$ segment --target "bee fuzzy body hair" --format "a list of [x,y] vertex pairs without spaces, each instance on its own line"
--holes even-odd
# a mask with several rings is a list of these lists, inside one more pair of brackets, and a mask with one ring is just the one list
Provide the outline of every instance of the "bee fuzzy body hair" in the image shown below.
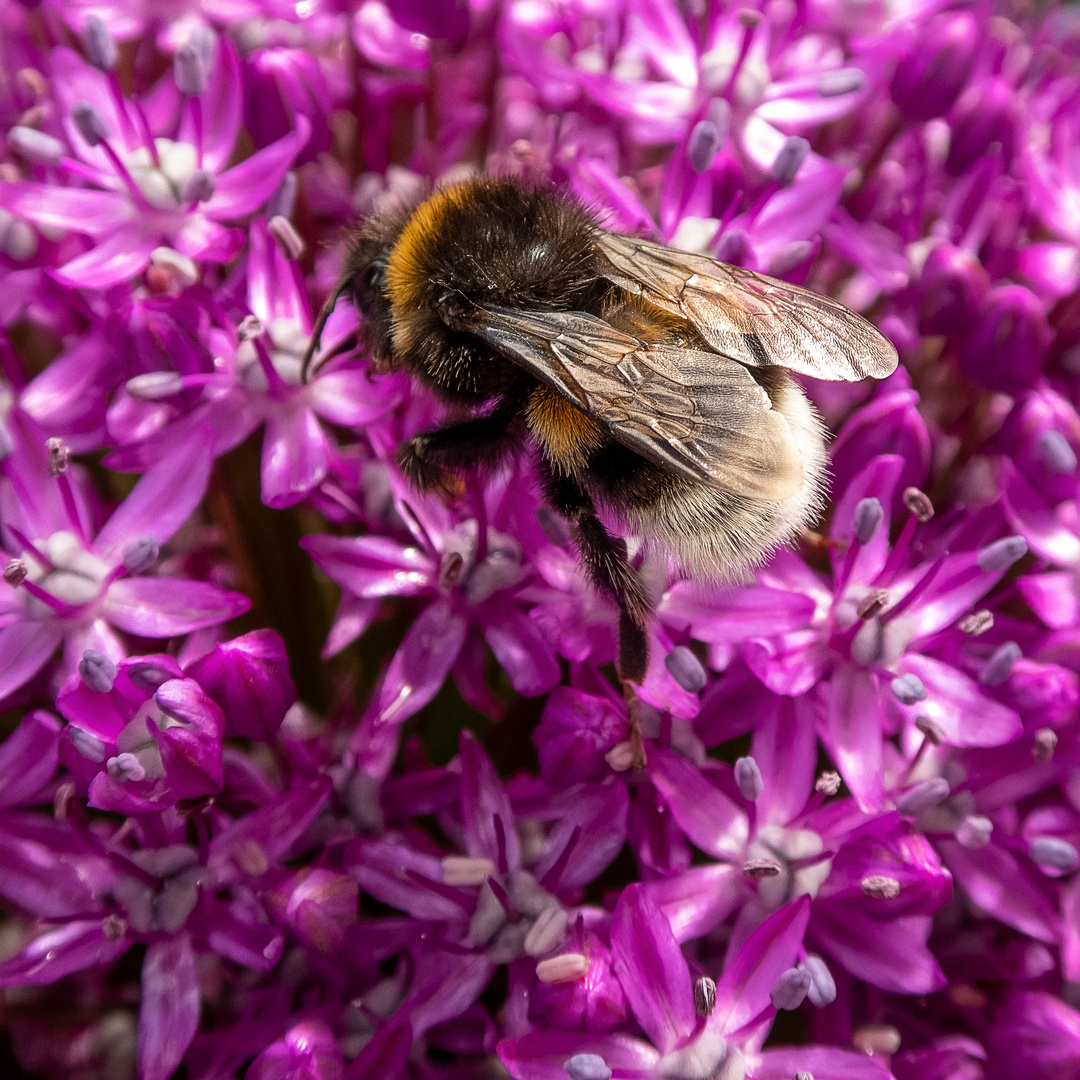
[[773,551],[796,537],[821,517],[827,497],[827,461],[824,424],[799,386],[784,373],[774,369],[770,391],[774,407],[784,416],[803,459],[804,484],[796,494],[782,501],[754,500],[679,478],[673,479],[664,498],[619,508],[628,525],[650,543],[666,551],[684,574],[696,579],[729,582],[742,578],[749,567],[763,563]]

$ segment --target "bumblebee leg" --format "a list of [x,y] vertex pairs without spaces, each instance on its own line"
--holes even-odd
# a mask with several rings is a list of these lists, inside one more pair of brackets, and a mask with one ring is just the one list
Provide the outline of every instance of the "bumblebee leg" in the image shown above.
[[490,415],[417,435],[398,449],[398,463],[405,477],[420,490],[442,490],[448,494],[460,495],[460,484],[452,474],[487,469],[495,466],[510,452],[518,448],[523,442],[519,409],[509,416],[502,406]]
[[618,663],[619,675],[625,680],[640,683],[644,676],[648,657],[647,639],[644,628],[651,614],[651,606],[641,587],[640,579],[627,559],[625,543],[621,539],[612,537],[597,516],[591,497],[572,477],[555,474],[543,461],[541,471],[547,498],[557,511],[576,525],[577,544],[585,570],[595,587],[615,600],[620,609]]

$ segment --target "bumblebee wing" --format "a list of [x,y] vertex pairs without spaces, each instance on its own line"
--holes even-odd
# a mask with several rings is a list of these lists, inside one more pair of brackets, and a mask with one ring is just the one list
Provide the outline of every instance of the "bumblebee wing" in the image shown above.
[[743,365],[715,353],[663,345],[647,345],[594,316],[575,312],[536,312],[486,308],[470,330],[605,425],[617,441],[670,471],[709,486],[755,499],[780,500],[795,494],[803,484],[803,464],[785,418],[773,408],[768,395]]
[[748,366],[779,366],[821,379],[857,381],[869,376],[883,378],[895,369],[899,360],[894,346],[869,322],[832,299],[788,283],[707,258],[615,233],[599,233],[599,249],[609,265],[599,271],[608,281],[690,321],[713,349]]

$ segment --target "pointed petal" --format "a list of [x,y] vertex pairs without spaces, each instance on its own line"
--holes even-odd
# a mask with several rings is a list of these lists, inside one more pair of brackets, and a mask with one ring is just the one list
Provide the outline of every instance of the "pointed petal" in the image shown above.
[[801,810],[810,794],[817,760],[813,704],[804,697],[794,698],[775,698],[772,708],[762,707],[760,721],[754,732],[750,751],[763,777],[764,787],[762,795],[756,802],[757,824],[786,824]]
[[774,913],[754,931],[726,966],[716,988],[716,1008],[707,1022],[708,1028],[725,1034],[738,1030],[770,1006],[770,992],[783,972],[792,967],[800,949],[810,916],[811,902],[809,896],[802,896]]
[[816,1080],[892,1080],[892,1074],[880,1058],[861,1053],[828,1046],[814,1046],[802,1045],[795,1047],[779,1047],[764,1051],[761,1055],[760,1063],[753,1073],[754,1080],[789,1080],[801,1071],[808,1073]]
[[497,1048],[498,1059],[515,1080],[566,1080],[565,1061],[577,1054],[591,1054],[602,1058],[621,1080],[653,1080],[660,1057],[656,1050],[642,1041],[625,1035],[596,1035],[585,1032],[537,1029],[521,1037],[500,1042]]
[[137,578],[120,579],[110,587],[104,606],[109,622],[127,632],[153,638],[169,637],[225,622],[248,610],[251,606],[249,598],[210,583],[176,578]]
[[1041,574],[1025,576],[1017,581],[1017,586],[1025,599],[1047,626],[1057,630],[1068,629],[1080,623],[1080,593],[1078,593],[1074,573],[1067,571],[1055,572],[1049,571]]
[[21,952],[0,964],[0,987],[47,985],[75,972],[112,963],[130,947],[131,941],[125,937],[114,940],[105,935],[101,919],[76,921],[48,931],[34,940]]
[[[59,739],[61,726],[56,718],[43,710],[35,710],[23,719],[19,726],[0,744],[0,806],[5,808],[30,803],[52,777],[59,763]],[[4,655],[2,643],[0,643],[0,655]]]
[[[855,559],[849,580],[867,584],[881,571],[889,552],[889,517],[896,485],[904,466],[903,459],[895,455],[880,455],[872,460],[851,482],[838,502],[831,531],[832,540],[855,543],[854,515],[859,502],[865,498],[878,498],[885,512],[885,519],[867,544],[861,545]],[[847,554],[836,554],[834,561],[838,571],[845,561]]]
[[329,467],[330,447],[326,436],[314,412],[310,408],[302,407],[273,415],[267,421],[264,433],[261,476],[262,498],[265,505],[278,509],[294,505],[308,495],[325,477]]
[[869,812],[878,810],[883,798],[883,776],[882,735],[884,718],[877,677],[851,664],[845,663],[837,666],[828,689],[828,713],[821,735],[842,776],[862,809]]
[[634,883],[625,888],[616,906],[611,929],[612,963],[635,1017],[654,1045],[663,1053],[668,1053],[692,1032],[696,1022],[692,981],[688,966],[663,912],[642,883]]
[[203,213],[190,212],[182,227],[172,238],[172,245],[176,250],[192,259],[221,263],[231,261],[242,249],[245,237],[242,230],[226,228]]
[[440,689],[464,642],[467,629],[467,621],[452,611],[447,603],[438,602],[426,608],[413,624],[390,664],[377,700],[376,713],[380,724],[399,724],[433,699]]
[[71,286],[102,289],[120,283],[141,272],[149,262],[151,253],[161,242],[160,234],[146,235],[139,229],[133,226],[118,229],[89,251],[53,271],[54,276],[63,283]]
[[[461,774],[461,811],[466,849],[469,855],[490,858],[502,872],[517,870],[521,865],[521,851],[510,802],[502,783],[488,756],[470,731],[464,730],[460,738]],[[501,823],[503,838],[500,845],[495,819]]]
[[200,999],[196,976],[195,959],[189,934],[182,933],[150,945],[143,962],[141,1004],[139,1013],[138,1050],[140,1080],[167,1080],[182,1060],[195,1033],[199,1020]]
[[301,539],[300,545],[312,558],[321,571],[354,596],[368,598],[396,595],[415,595],[431,587],[434,579],[434,569],[428,556],[418,548],[402,546],[389,538],[373,536],[355,537],[340,537],[325,535],[309,535]]
[[672,751],[649,747],[648,771],[655,787],[669,808],[678,826],[695,845],[718,859],[734,861],[740,859],[749,832],[745,814],[725,795],[716,788],[690,763]]
[[483,620],[483,633],[485,639],[509,678],[516,691],[526,697],[535,697],[545,693],[560,681],[561,669],[554,650],[534,620],[518,608],[504,605],[493,618]]
[[[216,37],[216,55],[210,65],[206,87],[201,97],[203,124],[202,138],[203,148],[203,167],[217,174],[226,165],[232,153],[240,127],[243,104],[242,78],[235,46],[224,33]],[[184,109],[178,140],[195,144],[195,131],[191,111]]]
[[203,206],[204,212],[219,220],[228,220],[243,216],[254,211],[274,193],[299,150],[307,143],[310,133],[310,122],[299,113],[296,117],[296,130],[254,154],[238,165],[218,175],[214,194]]
[[81,188],[67,188],[35,183],[5,183],[0,186],[0,207],[21,218],[49,229],[70,230],[96,237],[113,233],[127,224],[133,216],[133,208],[128,199],[118,193]]
[[119,562],[128,543],[144,537],[151,537],[162,546],[191,515],[202,500],[208,482],[211,464],[212,433],[204,426],[174,448],[168,456],[145,473],[98,534],[94,544],[95,552],[109,563]]
[[0,629],[0,653],[5,659],[0,671],[0,701],[19,688],[41,669],[52,656],[64,637],[62,629],[53,620],[19,622]]

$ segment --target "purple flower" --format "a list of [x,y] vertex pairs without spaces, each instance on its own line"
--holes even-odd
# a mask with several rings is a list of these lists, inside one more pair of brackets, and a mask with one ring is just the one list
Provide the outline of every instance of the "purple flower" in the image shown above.
[[0,649],[12,659],[0,679],[0,698],[12,693],[45,665],[59,645],[64,645],[64,670],[74,671],[88,648],[119,661],[127,651],[117,631],[146,638],[165,638],[224,622],[248,608],[247,598],[207,582],[130,572],[126,564],[137,553],[139,571],[147,570],[147,538],[155,545],[165,544],[192,513],[203,496],[210,468],[205,432],[143,476],[128,497],[100,528],[96,527],[75,470],[60,469],[50,458],[42,432],[29,420],[12,413],[12,428],[20,439],[3,464],[4,548],[18,570],[0,588],[3,619],[0,629]]

